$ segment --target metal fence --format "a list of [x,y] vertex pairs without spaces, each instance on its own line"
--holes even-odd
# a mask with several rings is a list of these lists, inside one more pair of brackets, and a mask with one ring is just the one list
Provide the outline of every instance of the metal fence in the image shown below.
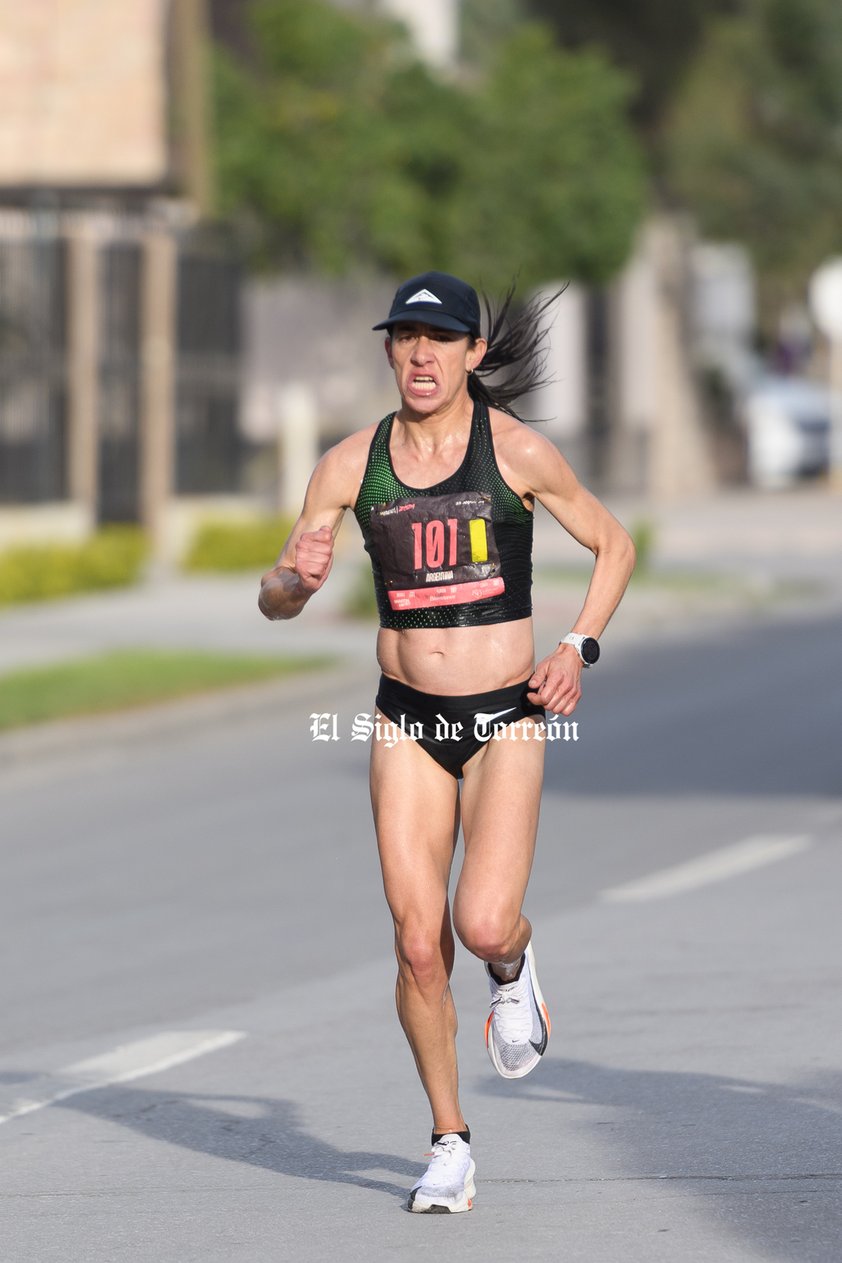
[[[68,267],[68,226],[63,217],[0,211],[0,505],[28,505],[63,500],[69,496],[71,367],[68,328],[73,272]],[[206,233],[175,231],[175,311],[172,338],[175,469],[172,494],[235,493],[241,491],[246,451],[239,425],[240,304],[241,268],[225,242]],[[103,221],[99,216],[95,231],[96,383],[93,428],[97,444],[94,515],[99,522],[140,520],[141,449],[143,442],[143,236],[150,226],[141,219]]]
[[141,346],[140,313],[141,289],[141,251],[138,242],[110,242],[100,250],[99,263],[98,400],[98,517],[101,522],[134,522],[139,520],[140,366]]
[[186,242],[179,254],[177,274],[176,491],[182,495],[240,491],[246,450],[237,423],[240,351],[240,298],[241,276],[237,260],[224,252],[212,253],[197,242]]
[[65,261],[64,242],[44,229],[37,217],[33,217],[29,234],[0,231],[0,503],[27,502],[62,499],[66,492],[67,451],[66,446],[67,393],[66,388]]

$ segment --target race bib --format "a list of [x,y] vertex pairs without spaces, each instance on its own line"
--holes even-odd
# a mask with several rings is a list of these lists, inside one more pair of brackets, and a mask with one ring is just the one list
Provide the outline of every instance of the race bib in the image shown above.
[[490,495],[482,492],[457,492],[442,496],[399,499],[372,506],[370,520],[373,546],[380,565],[391,608],[396,611],[467,603],[486,599],[502,594],[505,589],[493,528]]

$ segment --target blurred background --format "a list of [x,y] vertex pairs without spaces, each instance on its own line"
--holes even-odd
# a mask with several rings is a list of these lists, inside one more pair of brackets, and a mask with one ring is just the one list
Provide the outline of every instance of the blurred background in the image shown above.
[[[353,520],[343,526],[330,582],[297,620],[270,624],[256,610],[257,578],[276,559],[320,451],[396,406],[379,333],[397,281],[433,267],[457,272],[491,297],[566,289],[552,311],[546,388],[522,406],[636,537],[638,565],[573,722],[580,736],[548,748],[540,848],[528,894],[558,1041],[526,1092],[491,1086],[482,1040],[486,985],[465,952],[456,961],[466,1114],[483,1140],[485,1206],[460,1239],[460,1258],[607,1259],[838,1262],[840,1142],[840,732],[842,257],[842,4],[822,0],[0,0],[0,957],[3,961],[0,1138],[15,1146],[0,1205],[6,1259],[164,1262],[415,1258],[418,1227],[394,1216],[427,1143],[420,1090],[391,1006],[390,936],[369,817],[368,745],[351,741],[352,717],[372,711],[377,677],[371,573]],[[539,511],[534,549],[536,647],[543,657],[578,616],[593,558]],[[159,1038],[194,1057],[162,1071]]]
[[326,445],[389,410],[393,389],[371,326],[401,277],[432,267],[456,271],[493,296],[516,280],[520,294],[569,282],[551,329],[549,362],[555,384],[525,404],[596,492],[658,507],[735,489],[801,489],[822,498],[832,482],[833,348],[808,298],[815,271],[842,250],[842,11],[835,0],[647,0],[568,6],[545,0],[307,0],[127,0],[106,7],[96,0],[0,0],[0,547],[85,541],[114,524],[140,532],[147,556],[166,566],[182,564],[203,524],[294,512],[313,461]]

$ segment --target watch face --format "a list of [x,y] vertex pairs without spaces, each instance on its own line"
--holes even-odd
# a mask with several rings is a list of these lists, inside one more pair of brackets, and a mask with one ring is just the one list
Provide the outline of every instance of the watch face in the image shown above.
[[581,646],[581,655],[585,663],[590,666],[596,663],[600,656],[600,647],[596,639],[591,637],[585,637]]

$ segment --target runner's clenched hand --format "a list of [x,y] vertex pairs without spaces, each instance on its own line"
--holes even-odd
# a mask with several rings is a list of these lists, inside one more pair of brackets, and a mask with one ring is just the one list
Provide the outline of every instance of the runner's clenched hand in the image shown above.
[[309,593],[317,591],[324,583],[331,569],[333,557],[333,535],[329,526],[322,526],[317,531],[305,532],[299,537],[295,547],[295,563],[294,568],[302,588]]
[[581,696],[581,680],[582,662],[575,648],[569,644],[560,646],[538,664],[528,683],[529,691],[527,695],[529,699],[555,714],[572,715]]

